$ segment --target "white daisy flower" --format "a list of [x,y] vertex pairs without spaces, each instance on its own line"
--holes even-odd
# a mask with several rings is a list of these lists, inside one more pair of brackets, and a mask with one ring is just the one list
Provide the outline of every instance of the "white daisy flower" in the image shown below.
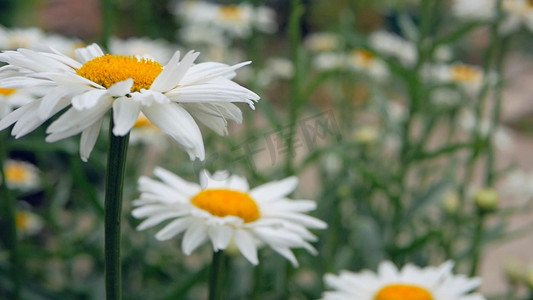
[[[493,146],[500,151],[507,152],[511,151],[514,147],[514,143],[513,139],[512,130],[509,128],[500,124],[497,124],[494,131],[494,135],[492,140]],[[460,113],[458,122],[459,126],[465,130],[471,133],[476,129],[476,118],[474,114],[469,111],[464,110]],[[491,120],[484,118],[480,120],[480,122],[478,130],[481,137],[486,138],[489,133],[491,125]]]
[[323,52],[325,53],[320,53],[315,56],[312,63],[314,67],[319,71],[328,71],[344,69],[346,66],[346,55],[341,53],[329,52]]
[[152,40],[146,37],[140,38],[131,38],[123,40],[116,37],[111,37],[109,44],[109,49],[112,54],[127,56],[134,56],[138,58],[145,58],[159,62],[167,63],[177,49],[177,47],[172,45],[165,41],[160,39],[156,40]]
[[309,50],[313,52],[329,52],[336,51],[342,48],[344,43],[342,39],[337,35],[333,33],[327,32],[317,32],[308,35],[304,41],[304,46]]
[[356,49],[351,52],[349,56],[348,65],[354,69],[361,72],[368,74],[372,77],[379,81],[385,80],[388,75],[388,70],[386,64],[381,59],[376,58],[374,54],[368,51],[361,49]]
[[506,15],[503,23],[500,29],[501,33],[505,34],[509,34],[519,29],[522,24],[531,31],[533,31],[533,2],[528,0],[506,0],[502,2],[502,8]]
[[117,136],[126,136],[137,120],[141,111],[151,122],[173,138],[187,151],[191,159],[198,158],[203,160],[205,155],[201,133],[193,117],[221,135],[227,134],[227,119],[241,122],[242,116],[240,109],[230,102],[243,102],[252,106],[259,98],[255,93],[231,81],[235,74],[235,70],[251,63],[245,62],[231,66],[219,63],[210,62],[193,64],[200,53],[190,51],[180,60],[180,53],[176,52],[168,63],[164,66],[154,61],[132,57],[104,54],[98,45],[93,45],[76,50],[77,61],[57,52],[38,52],[26,49],[1,53],[0,60],[9,64],[0,69],[0,88],[40,88],[46,91],[45,96],[14,111],[0,121],[0,131],[15,123],[12,133],[17,139],[32,131],[58,112],[71,105],[72,106],[47,128],[48,135],[45,141],[54,142],[81,133],[80,154],[82,160],[87,161],[99,134],[103,118],[107,111],[113,108],[113,134]]
[[26,90],[10,89],[0,89],[0,118],[4,117],[8,114],[14,109],[22,106],[34,100],[34,96]]
[[27,48],[31,48],[40,43],[45,39],[46,35],[41,29],[32,27],[33,28],[8,28],[0,27],[0,49],[4,50],[8,49]]
[[17,231],[21,236],[29,236],[34,235],[42,229],[44,224],[42,218],[37,215],[29,211],[25,210],[18,210],[15,214],[15,220]]
[[516,199],[521,199],[528,200],[533,198],[533,172],[528,172],[518,169],[513,171],[506,175],[503,181],[502,188],[502,195],[509,197]]
[[393,33],[385,31],[376,31],[369,36],[369,42],[372,47],[378,52],[384,55],[390,56],[396,58],[403,64],[407,66],[411,66],[415,64],[418,59],[418,54],[415,44]]
[[24,191],[31,191],[36,189],[40,187],[39,169],[34,165],[28,162],[16,160],[7,159],[4,164],[4,169],[5,181],[7,186],[12,189],[16,189]]
[[452,4],[452,13],[455,17],[469,21],[478,21],[489,20],[495,17],[496,13],[496,0],[454,0]]
[[161,181],[143,177],[139,179],[140,198],[134,202],[135,208],[132,213],[135,218],[146,218],[137,229],[142,230],[155,226],[167,220],[173,220],[156,234],[156,238],[161,241],[170,239],[184,232],[182,243],[182,250],[188,256],[197,248],[209,240],[214,251],[224,250],[233,242],[246,259],[256,266],[259,262],[256,249],[264,243],[287,259],[294,265],[299,264],[290,248],[304,248],[314,255],[316,251],[309,243],[318,239],[308,229],[324,229],[327,225],[322,221],[304,214],[315,209],[316,204],[309,200],[291,200],[285,197],[296,188],[298,181],[296,177],[290,177],[283,180],[268,183],[250,190],[247,181],[243,178],[235,175],[229,176],[227,172],[217,172],[212,176],[204,170],[200,175],[200,185],[186,181],[168,171],[157,167],[154,173]]
[[400,270],[390,262],[386,261],[379,264],[377,274],[367,270],[357,273],[344,271],[338,276],[331,274],[325,274],[325,284],[335,291],[328,291],[323,294],[323,300],[409,300],[413,299],[420,300],[484,300],[484,296],[471,292],[481,284],[481,279],[468,277],[461,275],[453,275],[451,271],[453,267],[453,262],[446,262],[437,267],[420,268],[411,264],[406,265]]
[[230,38],[245,38],[250,36],[253,29],[268,33],[274,33],[277,29],[277,25],[275,19],[275,12],[271,9],[265,6],[255,7],[249,4],[245,3],[237,5],[218,5],[211,3],[200,1],[185,1],[178,4],[174,10],[176,15],[185,21],[185,27],[193,26],[206,27],[212,27],[218,29]]
[[425,66],[423,71],[428,77],[441,83],[454,83],[458,85],[471,95],[476,95],[481,89],[486,76],[483,71],[479,66],[463,64],[464,63],[456,63],[448,65],[437,65]]

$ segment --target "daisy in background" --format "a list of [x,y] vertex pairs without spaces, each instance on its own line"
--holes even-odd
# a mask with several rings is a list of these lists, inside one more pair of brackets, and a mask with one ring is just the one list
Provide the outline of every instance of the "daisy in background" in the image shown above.
[[462,88],[465,92],[471,96],[476,96],[482,88],[484,81],[486,77],[482,69],[478,66],[465,64],[457,62],[458,63],[448,64],[428,65],[423,68],[422,72],[429,78],[435,82],[445,84],[452,83],[457,85]]
[[128,56],[104,54],[100,47],[95,44],[76,50],[76,60],[57,52],[40,52],[24,49],[0,53],[0,61],[10,64],[0,68],[0,88],[40,88],[45,96],[21,107],[0,120],[0,131],[15,123],[12,133],[16,138],[24,136],[38,127],[55,114],[68,107],[66,111],[48,127],[46,141],[53,142],[81,133],[80,154],[83,161],[87,160],[96,142],[105,114],[113,107],[113,135],[125,136],[135,124],[141,112],[156,126],[169,135],[187,151],[191,159],[205,159],[205,153],[201,133],[193,117],[220,135],[227,135],[227,119],[241,123],[243,113],[232,102],[247,103],[252,109],[259,98],[256,94],[232,81],[236,70],[250,63],[245,62],[231,66],[213,62],[194,64],[200,53],[191,50],[180,60],[180,53],[176,52],[165,66],[155,61]]
[[501,25],[500,30],[502,34],[510,34],[518,30],[523,24],[528,30],[533,31],[533,2],[529,0],[504,0],[502,3],[502,8],[505,13],[505,17],[503,22]]
[[348,66],[352,68],[357,71],[362,72],[369,75],[373,78],[379,81],[383,81],[387,78],[389,73],[386,64],[382,60],[378,58],[372,53],[366,50],[360,49],[355,49],[349,54],[348,59]]
[[43,227],[43,220],[37,215],[27,210],[16,210],[15,220],[17,231],[21,236],[29,236],[37,234]]
[[418,59],[418,53],[415,44],[393,33],[385,31],[380,30],[372,33],[369,37],[369,42],[372,48],[377,52],[390,57],[397,58],[403,65],[408,66],[413,66]]
[[8,49],[27,48],[32,48],[37,45],[42,43],[46,36],[46,35],[41,29],[32,27],[30,28],[10,28],[0,27],[0,49],[4,50]]
[[4,169],[5,181],[7,185],[10,189],[15,189],[23,191],[30,191],[38,189],[40,187],[41,183],[39,175],[40,171],[36,166],[28,162],[8,159],[4,163]]
[[327,300],[421,300],[485,300],[483,296],[477,293],[472,293],[481,283],[480,278],[469,278],[463,275],[453,275],[451,271],[453,267],[453,262],[446,262],[439,266],[422,268],[409,264],[405,266],[400,270],[390,262],[386,261],[379,264],[377,274],[367,270],[357,273],[342,271],[339,276],[331,274],[325,275],[325,282],[333,291],[324,292],[322,299]]
[[466,21],[484,21],[493,19],[496,15],[496,0],[453,0],[452,7],[452,14],[456,17],[460,19],[464,19]]
[[219,5],[207,2],[199,1],[184,1],[178,3],[173,11],[175,15],[185,22],[184,27],[198,27],[203,28],[210,27],[214,28],[230,38],[236,38],[240,39],[249,37],[255,29],[261,32],[270,33],[274,33],[277,29],[277,24],[275,20],[275,12],[271,9],[265,6],[261,6],[255,7],[249,4],[245,3],[237,5]]
[[286,196],[295,190],[298,183],[297,177],[290,177],[280,181],[271,182],[250,190],[246,179],[235,175],[229,176],[228,172],[218,172],[211,176],[206,170],[200,173],[200,185],[186,181],[168,171],[157,167],[153,173],[161,180],[155,180],[145,177],[139,179],[140,198],[134,202],[135,208],[132,212],[133,216],[144,220],[136,229],[143,230],[167,221],[171,221],[156,233],[156,238],[162,241],[171,239],[183,233],[182,248],[184,254],[189,255],[196,249],[205,243],[210,242],[215,252],[226,249],[233,243],[248,261],[255,265],[259,263],[257,255],[258,246],[267,245],[291,262],[294,266],[298,265],[296,258],[292,252],[291,248],[303,248],[316,256],[316,251],[309,243],[318,239],[308,229],[324,229],[327,225],[322,221],[304,214],[317,208],[315,202],[308,200],[290,200]]
[[339,35],[329,32],[318,32],[307,35],[304,41],[304,47],[312,52],[333,52],[343,48],[344,42]]
[[14,89],[0,89],[0,118],[4,117],[16,108],[20,107],[33,101],[35,96],[30,93],[26,90]]
[[167,146],[167,135],[154,125],[149,120],[142,112],[131,130],[131,134],[130,136],[129,143],[133,145],[138,144],[146,144],[155,146],[160,149],[165,149]]

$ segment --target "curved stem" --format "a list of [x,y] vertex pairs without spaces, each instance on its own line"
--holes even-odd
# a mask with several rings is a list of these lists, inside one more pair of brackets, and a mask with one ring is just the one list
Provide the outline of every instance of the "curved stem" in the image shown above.
[[129,134],[122,137],[113,135],[112,130],[113,126],[113,122],[111,119],[110,130],[110,141],[106,174],[105,195],[105,274],[106,294],[107,300],[121,300],[121,278],[120,237],[123,188],[125,172],[125,166],[128,146]]
[[0,188],[3,200],[4,213],[6,233],[5,240],[10,253],[11,274],[13,285],[12,290],[11,299],[17,300],[20,299],[21,279],[21,270],[22,266],[20,261],[20,257],[18,252],[18,248],[16,224],[16,201],[13,197],[9,189],[5,183],[4,162],[8,155],[8,150],[6,146],[6,142],[9,138],[3,132],[0,136],[0,138],[4,142],[0,142],[0,174],[3,179],[0,183]]
[[209,300],[219,300],[223,299],[222,294],[222,281],[221,274],[223,270],[223,250],[218,251],[213,253],[213,256],[211,268],[209,282]]
[[485,215],[482,211],[478,217],[476,221],[476,226],[474,234],[474,238],[472,247],[471,252],[471,259],[472,263],[470,271],[470,276],[476,276],[481,256],[482,243]]

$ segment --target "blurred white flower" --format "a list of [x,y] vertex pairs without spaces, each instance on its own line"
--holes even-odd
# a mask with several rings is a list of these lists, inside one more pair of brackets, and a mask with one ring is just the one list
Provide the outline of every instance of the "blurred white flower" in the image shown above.
[[22,106],[29,103],[35,99],[33,95],[26,90],[14,89],[4,89],[0,88],[0,119],[4,117],[8,114],[14,109]]
[[41,181],[39,175],[39,169],[34,165],[28,162],[17,160],[13,160],[9,159],[4,162],[4,169],[5,181],[7,186],[12,189],[17,189],[23,191],[30,191],[38,189],[41,185]]
[[415,45],[411,42],[393,33],[385,31],[377,31],[370,34],[369,38],[369,42],[373,49],[380,53],[384,55],[389,56],[396,58],[403,64],[406,66],[413,66],[416,62],[418,58],[418,53]]
[[318,32],[307,35],[304,41],[304,46],[309,50],[313,52],[332,52],[340,50],[344,44],[342,39],[336,34],[328,32]]
[[193,24],[182,27],[179,31],[178,34],[182,41],[187,44],[197,46],[195,45],[203,46],[201,45],[223,47],[228,47],[229,41],[224,37],[223,33],[220,29],[210,26],[203,24]]
[[141,38],[130,38],[125,40],[115,37],[111,37],[109,44],[109,49],[111,54],[127,56],[134,56],[138,58],[145,58],[162,63],[167,63],[170,59],[177,49],[177,47],[170,44],[166,41],[161,39],[153,40],[145,37]]
[[124,136],[129,132],[142,112],[149,118],[152,123],[169,135],[187,151],[191,159],[198,158],[202,160],[206,157],[202,137],[193,116],[208,127],[221,135],[227,135],[227,119],[242,122],[242,112],[231,102],[241,102],[249,104],[253,108],[254,101],[260,100],[258,95],[232,81],[236,70],[250,63],[246,62],[231,66],[219,63],[210,62],[193,64],[200,53],[190,51],[180,61],[180,52],[176,52],[165,67],[154,61],[127,56],[104,54],[96,44],[76,50],[77,61],[59,53],[37,52],[26,49],[1,53],[0,60],[9,64],[0,70],[0,88],[39,88],[48,91],[44,97],[21,107],[5,117],[0,122],[0,131],[16,123],[11,133],[18,138],[28,134],[64,108],[72,106],[48,127],[46,141],[53,142],[81,133],[80,154],[83,161],[87,160],[95,144],[100,131],[104,115],[113,107],[113,135]]
[[25,210],[17,210],[15,214],[15,220],[17,231],[21,236],[29,236],[34,235],[40,231],[43,227],[44,223],[41,217],[29,211]]
[[258,76],[258,80],[259,84],[263,86],[267,86],[273,82],[280,79],[285,80],[291,79],[294,73],[294,66],[291,60],[281,57],[270,57],[265,60],[264,68],[259,71]]
[[129,143],[133,145],[138,144],[145,144],[152,145],[160,149],[165,149],[167,146],[167,135],[157,127],[149,121],[150,120],[141,112],[136,122],[132,127],[130,136]]
[[452,13],[458,18],[470,21],[488,20],[494,18],[496,13],[496,0],[453,0],[452,7]]
[[324,229],[327,225],[322,221],[304,214],[315,209],[315,202],[308,200],[291,200],[286,197],[297,187],[298,180],[295,176],[279,181],[271,182],[250,190],[246,179],[235,175],[230,176],[227,172],[217,172],[212,176],[204,170],[200,175],[200,185],[186,181],[172,173],[157,167],[154,173],[161,181],[157,181],[146,177],[139,178],[140,199],[133,202],[136,207],[131,214],[137,218],[147,218],[138,226],[138,230],[143,230],[157,225],[168,220],[173,220],[155,234],[158,240],[167,240],[183,233],[182,248],[184,254],[189,255],[196,249],[207,242],[211,243],[214,251],[224,250],[233,242],[246,259],[256,266],[259,262],[257,255],[257,247],[266,244],[297,267],[298,263],[291,248],[303,248],[316,255],[316,251],[309,243],[318,239],[307,228]]
[[342,69],[346,69],[346,55],[341,53],[329,52],[323,52],[325,53],[320,53],[313,57],[313,67],[319,71],[329,71]]
[[518,169],[513,171],[506,175],[501,186],[502,190],[502,195],[513,198],[517,199],[521,199],[528,200],[533,198],[533,172],[526,172],[520,169]]
[[389,74],[388,69],[385,63],[380,59],[370,52],[365,50],[360,49],[356,49],[351,52],[348,57],[348,65],[353,68],[353,69],[367,74],[379,81],[383,81],[387,78]]
[[32,48],[36,45],[42,43],[46,36],[42,30],[38,28],[8,28],[0,27],[0,50],[14,49],[23,48]]
[[474,96],[481,90],[485,77],[483,70],[479,67],[474,65],[469,65],[461,63],[456,63],[448,65],[432,65],[424,66],[423,72],[430,79],[440,83],[453,83],[458,85],[466,91],[469,95]]
[[343,270],[339,276],[331,274],[325,274],[325,282],[333,291],[324,292],[322,300],[409,300],[413,299],[422,300],[485,300],[481,294],[471,292],[481,284],[481,280],[477,278],[471,278],[461,275],[454,275],[451,271],[453,267],[453,262],[447,262],[437,267],[431,267],[421,268],[411,264],[407,264],[400,270],[389,261],[380,263],[377,274],[367,270],[357,273]]
[[533,2],[528,0],[504,0],[502,3],[502,8],[505,13],[504,20],[499,30],[504,34],[509,34],[519,29],[522,24],[524,26],[531,31],[533,31]]
[[200,1],[186,1],[178,3],[173,12],[185,22],[185,27],[192,26],[211,26],[218,29],[230,38],[245,38],[249,37],[254,29],[267,33],[274,33],[277,29],[277,24],[275,18],[275,12],[271,9],[265,6],[255,7],[247,3],[243,3],[238,5],[221,5]]

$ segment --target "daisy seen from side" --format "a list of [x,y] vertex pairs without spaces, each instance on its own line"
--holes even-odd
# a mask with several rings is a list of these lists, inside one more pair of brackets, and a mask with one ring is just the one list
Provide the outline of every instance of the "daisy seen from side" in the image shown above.
[[0,69],[0,88],[40,88],[45,96],[19,108],[0,121],[0,131],[15,123],[12,133],[17,139],[32,131],[54,115],[68,107],[66,111],[48,127],[46,141],[53,142],[81,133],[80,154],[82,160],[87,161],[97,139],[105,114],[112,109],[114,126],[112,131],[115,136],[125,136],[134,125],[141,112],[156,126],[170,136],[186,150],[191,159],[205,159],[205,153],[201,133],[193,117],[220,135],[227,135],[227,120],[242,122],[242,111],[231,102],[247,103],[251,108],[259,98],[256,94],[232,81],[236,70],[250,63],[245,62],[231,66],[217,62],[193,63],[200,54],[191,50],[180,61],[180,52],[176,52],[165,66],[155,61],[137,57],[105,54],[97,44],[76,50],[76,60],[56,51],[44,52],[22,49],[0,53],[0,60],[8,64]]
[[206,170],[200,173],[200,185],[186,181],[163,168],[156,168],[154,174],[161,180],[156,180],[145,177],[139,179],[140,198],[134,202],[135,208],[132,212],[133,216],[144,220],[136,229],[143,230],[170,220],[155,236],[160,241],[168,240],[184,233],[181,245],[184,254],[189,255],[196,249],[207,242],[212,245],[214,252],[225,249],[232,244],[239,250],[248,261],[255,265],[259,263],[257,252],[259,247],[266,245],[290,261],[295,266],[299,265],[291,249],[296,248],[303,248],[315,255],[316,251],[310,243],[318,239],[308,229],[324,229],[327,225],[323,221],[304,214],[315,209],[315,202],[308,200],[293,200],[286,198],[298,185],[297,177],[290,177],[283,180],[271,182],[252,189],[244,178],[224,172],[217,172],[211,176]]
[[334,291],[328,291],[323,294],[323,300],[427,300],[486,300],[481,294],[471,292],[481,284],[480,278],[471,278],[461,275],[454,275],[451,271],[454,263],[448,261],[437,267],[420,268],[409,263],[400,270],[390,262],[386,261],[379,264],[377,273],[366,270],[358,273],[342,271],[340,275],[326,274],[324,283]]

